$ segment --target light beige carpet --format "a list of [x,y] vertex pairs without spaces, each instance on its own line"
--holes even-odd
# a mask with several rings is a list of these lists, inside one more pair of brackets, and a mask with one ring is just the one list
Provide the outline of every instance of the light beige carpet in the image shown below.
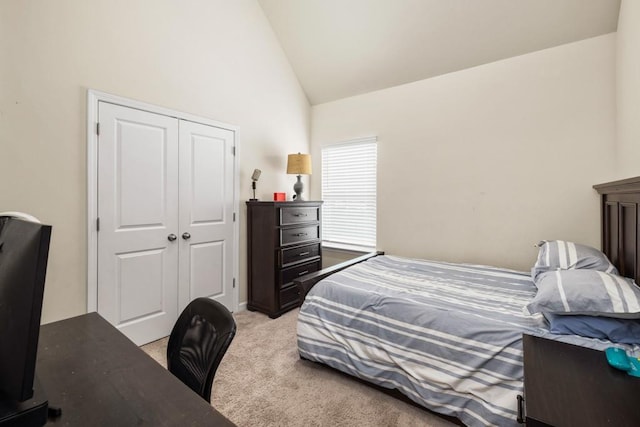
[[[412,426],[447,427],[455,425],[431,413],[411,405],[324,366],[299,359],[296,346],[296,323],[298,310],[294,310],[274,320],[262,314],[246,311],[234,315],[238,326],[237,333],[216,374],[212,394],[212,405],[240,427],[267,426]],[[166,352],[167,338],[142,346],[141,348],[166,368]]]

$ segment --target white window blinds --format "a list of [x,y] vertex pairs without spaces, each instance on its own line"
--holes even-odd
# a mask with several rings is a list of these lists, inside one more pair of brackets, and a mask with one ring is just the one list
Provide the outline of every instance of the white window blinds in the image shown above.
[[322,198],[324,202],[322,210],[322,236],[323,244],[337,247],[346,246],[354,249],[371,250],[376,249],[376,182],[377,160],[377,138],[373,137],[350,141],[322,148]]

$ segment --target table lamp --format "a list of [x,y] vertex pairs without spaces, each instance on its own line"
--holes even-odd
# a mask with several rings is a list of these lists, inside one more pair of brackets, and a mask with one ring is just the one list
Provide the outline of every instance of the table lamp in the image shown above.
[[297,154],[288,154],[287,170],[287,174],[292,174],[297,175],[297,181],[294,185],[295,199],[297,201],[303,200],[302,196],[303,188],[303,184],[301,180],[301,175],[312,175],[311,156],[308,154],[303,154],[297,153]]

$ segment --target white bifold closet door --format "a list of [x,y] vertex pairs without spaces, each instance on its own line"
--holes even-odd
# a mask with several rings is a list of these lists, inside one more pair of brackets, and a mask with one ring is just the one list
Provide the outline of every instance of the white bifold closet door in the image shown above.
[[105,102],[98,102],[100,132],[98,143],[98,312],[137,344],[147,343],[168,335],[182,309],[194,298],[204,296],[218,300],[231,310],[233,302],[233,192],[234,162],[233,157],[234,131],[187,121]]

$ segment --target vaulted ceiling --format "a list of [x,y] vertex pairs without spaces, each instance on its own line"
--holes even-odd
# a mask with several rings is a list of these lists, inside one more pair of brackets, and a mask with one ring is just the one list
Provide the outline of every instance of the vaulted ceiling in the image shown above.
[[273,28],[311,104],[317,104],[419,80],[616,31],[620,0],[258,0]]

